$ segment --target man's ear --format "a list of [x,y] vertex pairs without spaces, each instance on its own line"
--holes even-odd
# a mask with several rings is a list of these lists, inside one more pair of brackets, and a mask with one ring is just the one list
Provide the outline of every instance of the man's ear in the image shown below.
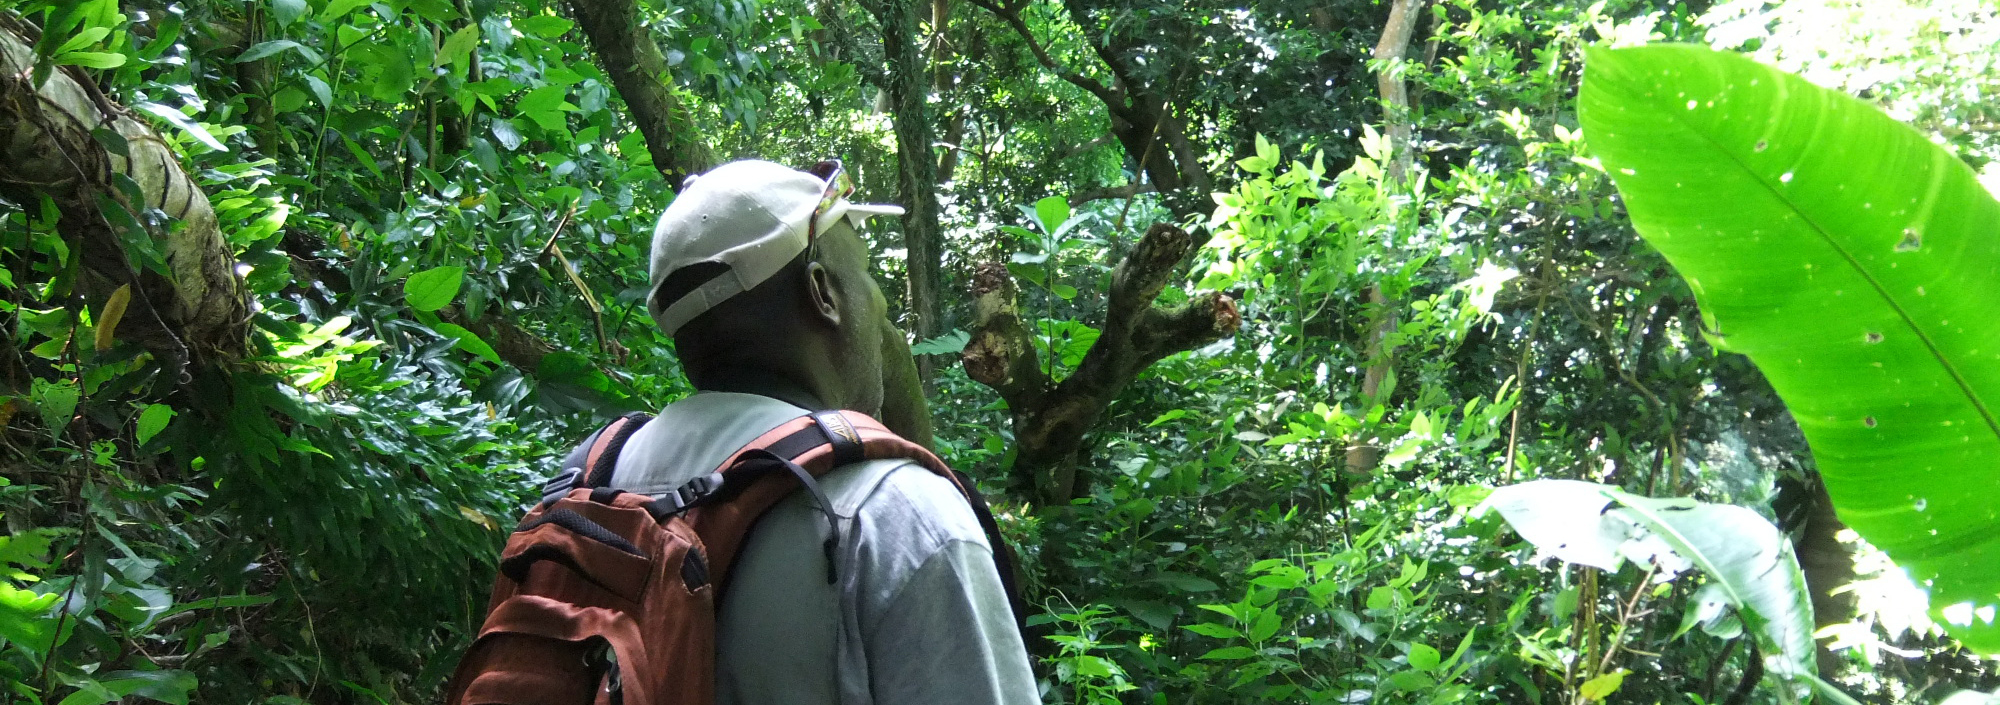
[[842,312],[835,293],[832,273],[819,262],[815,261],[806,264],[806,292],[810,301],[811,310],[829,325],[836,328],[840,326]]

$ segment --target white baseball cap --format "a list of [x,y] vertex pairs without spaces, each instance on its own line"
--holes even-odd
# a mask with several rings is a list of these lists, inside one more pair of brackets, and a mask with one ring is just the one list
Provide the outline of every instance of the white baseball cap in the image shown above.
[[[804,172],[766,161],[746,160],[725,164],[689,180],[658,220],[652,243],[647,303],[650,314],[668,335],[716,305],[769,279],[808,248],[811,239],[844,219],[858,230],[870,216],[903,214],[905,209],[894,205],[849,203],[845,197],[854,189],[837,160],[824,161]],[[671,301],[659,301],[660,286],[676,271],[702,263],[721,264],[714,275]]]

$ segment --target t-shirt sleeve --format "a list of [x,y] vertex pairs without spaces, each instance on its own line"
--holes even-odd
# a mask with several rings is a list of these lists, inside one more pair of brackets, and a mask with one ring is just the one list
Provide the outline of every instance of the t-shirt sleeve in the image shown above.
[[904,465],[890,472],[856,510],[856,525],[855,626],[871,701],[877,705],[952,703],[1010,705],[1039,702],[1038,690],[991,551],[976,516],[951,481],[914,465]]
[[912,705],[942,703],[1013,705],[1039,702],[1037,688],[989,548],[979,541],[954,540],[944,545],[909,576],[865,635],[871,687],[878,705]]

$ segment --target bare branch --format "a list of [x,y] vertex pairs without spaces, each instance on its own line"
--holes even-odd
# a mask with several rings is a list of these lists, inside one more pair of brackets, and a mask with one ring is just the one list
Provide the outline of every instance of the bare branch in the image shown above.
[[1017,300],[1018,293],[1013,277],[997,262],[980,264],[974,276],[974,320],[971,338],[961,356],[969,377],[998,391],[1011,408],[1029,408],[1039,405],[1048,391],[1049,384],[1028,329],[1020,318]]
[[1062,79],[1096,96],[1115,112],[1125,107],[1125,100],[1122,92],[1107,86],[1095,79],[1084,75],[1061,64],[1053,58],[1020,16],[1018,8],[1009,8],[991,0],[969,0],[975,5],[987,10],[1003,21],[1023,39],[1039,63]]
[[1068,202],[1073,207],[1096,200],[1130,198],[1139,194],[1149,194],[1158,192],[1157,187],[1151,183],[1129,183],[1121,186],[1109,187],[1082,192],[1069,197]]
[[688,175],[699,173],[713,165],[715,158],[709,146],[697,136],[685,107],[665,81],[669,71],[659,48],[640,18],[635,0],[569,0],[569,8],[626,105],[644,137],[655,166],[674,188],[679,186]]

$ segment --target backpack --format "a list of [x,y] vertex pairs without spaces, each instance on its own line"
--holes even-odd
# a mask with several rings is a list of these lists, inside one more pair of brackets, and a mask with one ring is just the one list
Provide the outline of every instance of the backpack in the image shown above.
[[669,704],[707,705],[713,702],[717,608],[739,548],[756,521],[777,502],[802,486],[814,496],[832,531],[825,545],[829,585],[837,580],[833,555],[841,534],[830,503],[813,479],[859,460],[906,458],[952,481],[975,512],[988,540],[1019,629],[1026,613],[1014,580],[1012,559],[987,506],[968,477],[951,470],[930,451],[894,434],[872,418],[849,410],[808,413],[756,438],[711,473],[658,497],[607,488],[620,448],[650,416],[628,413],[590,436],[564,459],[561,472],[544,485],[544,499],[526,514],[503,548],[486,620],[458,667],[448,691],[448,705]]

